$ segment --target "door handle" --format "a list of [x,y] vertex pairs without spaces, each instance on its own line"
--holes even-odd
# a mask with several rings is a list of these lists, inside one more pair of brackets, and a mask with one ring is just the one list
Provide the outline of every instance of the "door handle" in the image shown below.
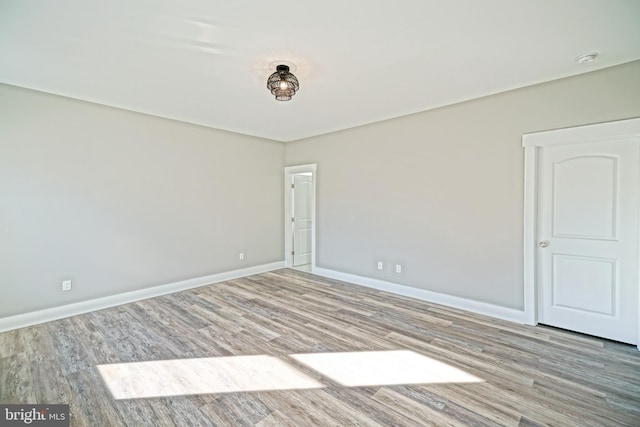
[[549,246],[550,244],[550,242],[545,240],[546,241],[540,241],[538,244],[539,247],[541,248],[545,248]]

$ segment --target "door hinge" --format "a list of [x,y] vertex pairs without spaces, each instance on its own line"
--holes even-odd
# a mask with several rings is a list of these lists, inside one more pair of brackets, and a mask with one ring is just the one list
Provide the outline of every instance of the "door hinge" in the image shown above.
[[291,188],[294,189],[295,188],[295,184],[291,184]]
[[293,216],[291,219],[291,222],[295,222],[295,218]]
[[291,255],[294,256],[295,255],[295,251],[291,251]]

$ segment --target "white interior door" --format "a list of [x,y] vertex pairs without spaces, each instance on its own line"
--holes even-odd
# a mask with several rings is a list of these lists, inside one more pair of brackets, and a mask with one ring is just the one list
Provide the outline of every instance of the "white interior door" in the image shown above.
[[292,198],[292,219],[292,244],[293,266],[299,266],[311,263],[312,247],[312,206],[313,184],[313,176],[310,174],[303,174],[293,175]]
[[629,138],[577,144],[544,147],[540,149],[539,169],[537,243],[538,319],[541,323],[628,343],[638,343],[638,299],[639,189],[640,143],[637,138]]

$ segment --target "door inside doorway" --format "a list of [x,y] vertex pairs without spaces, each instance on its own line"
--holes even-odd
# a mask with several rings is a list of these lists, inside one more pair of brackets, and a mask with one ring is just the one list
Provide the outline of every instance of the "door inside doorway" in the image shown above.
[[[533,221],[525,225],[525,254],[530,254],[533,275],[525,276],[525,283],[533,283],[536,291],[533,295],[537,322],[618,341],[638,345],[639,322],[640,212],[640,120],[632,119],[627,121],[615,122],[531,134],[524,141],[530,155],[528,179],[534,184],[525,199],[536,202],[525,205],[533,208]],[[532,306],[525,301],[525,309]]]
[[310,271],[312,255],[312,235],[313,223],[312,208],[313,186],[313,176],[312,172],[305,172],[292,175],[291,190],[291,244],[292,266],[303,269],[306,268]]

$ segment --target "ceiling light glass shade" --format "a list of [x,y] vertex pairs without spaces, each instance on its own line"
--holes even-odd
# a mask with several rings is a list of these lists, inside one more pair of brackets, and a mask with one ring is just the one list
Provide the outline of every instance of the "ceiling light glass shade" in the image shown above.
[[297,78],[289,72],[289,66],[285,65],[278,65],[276,68],[277,71],[268,78],[267,87],[278,101],[289,101],[292,97],[299,89],[299,83]]

